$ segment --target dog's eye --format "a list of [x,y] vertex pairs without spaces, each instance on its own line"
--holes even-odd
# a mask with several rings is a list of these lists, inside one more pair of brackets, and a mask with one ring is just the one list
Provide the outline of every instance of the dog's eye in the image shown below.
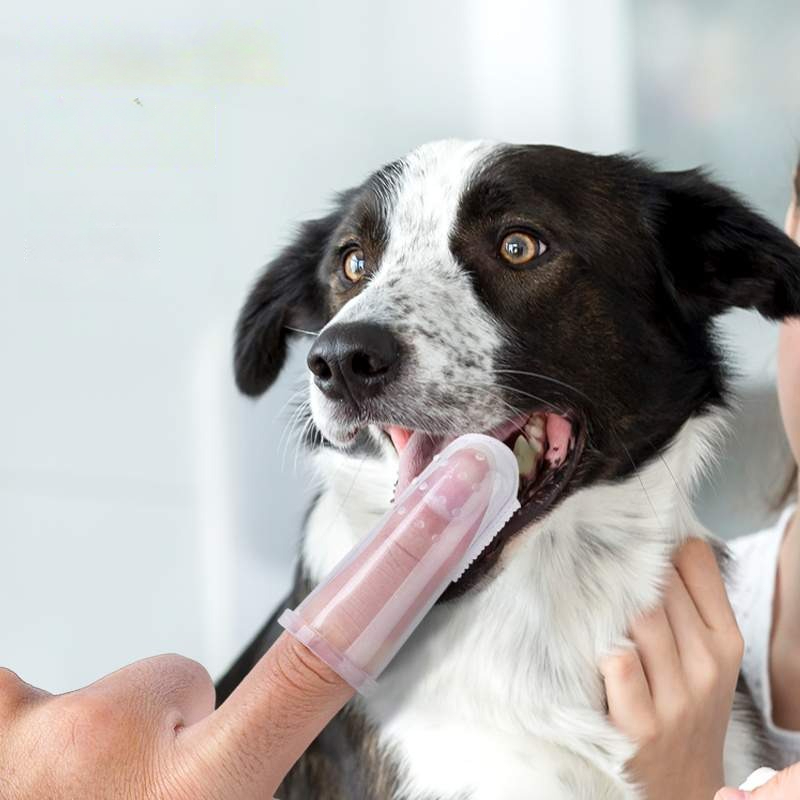
[[353,283],[357,283],[364,277],[366,266],[364,252],[360,249],[349,250],[344,256],[342,264],[344,274],[347,280]]
[[544,253],[547,249],[546,244],[532,235],[520,231],[510,233],[501,241],[500,253],[505,260],[515,266],[525,265]]

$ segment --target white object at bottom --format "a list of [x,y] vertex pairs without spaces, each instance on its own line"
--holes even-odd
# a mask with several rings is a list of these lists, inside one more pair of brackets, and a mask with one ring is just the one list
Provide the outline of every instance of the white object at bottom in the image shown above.
[[742,785],[739,788],[743,790],[753,790],[762,786],[778,773],[774,770],[767,767],[761,767],[752,773]]

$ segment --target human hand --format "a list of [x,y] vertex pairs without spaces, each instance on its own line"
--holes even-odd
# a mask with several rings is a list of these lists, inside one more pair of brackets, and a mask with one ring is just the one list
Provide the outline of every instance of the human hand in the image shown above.
[[714,796],[714,800],[745,800],[750,797],[756,800],[796,800],[800,795],[800,763],[796,763],[778,773],[762,786],[751,792],[726,787],[722,789]]
[[711,547],[695,538],[686,543],[677,554],[665,592],[663,605],[636,620],[629,634],[636,648],[610,656],[602,664],[611,722],[639,746],[636,754],[628,766],[631,777],[645,788],[647,800],[678,797],[687,800],[708,800],[724,782],[722,752],[743,650],[743,642]]
[[[0,797],[4,800],[119,800],[254,800],[272,796],[287,772],[320,731],[353,694],[353,689],[336,671],[286,632],[216,712],[214,685],[202,665],[176,655],[153,657],[126,667],[81,690],[56,697],[27,685],[13,672],[0,669]],[[341,572],[322,584],[311,605],[325,613],[320,617],[319,638],[343,654],[357,641],[359,652],[370,654],[363,666],[374,675],[394,647],[419,621],[421,602],[434,599],[432,573],[447,581],[461,564],[487,507],[492,471],[488,458],[473,449],[461,449],[432,470],[430,492],[415,491],[413,499],[397,509]],[[409,576],[421,565],[429,579],[427,585],[409,589]],[[396,615],[387,620],[377,613],[388,604]],[[345,573],[349,579],[344,591],[332,590]]]

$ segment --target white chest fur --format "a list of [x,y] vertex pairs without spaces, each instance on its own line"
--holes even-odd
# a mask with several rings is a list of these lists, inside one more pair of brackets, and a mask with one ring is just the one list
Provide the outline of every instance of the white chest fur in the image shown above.
[[[604,697],[596,666],[600,657],[623,642],[630,618],[657,600],[662,577],[675,544],[690,534],[704,534],[686,500],[721,418],[708,416],[688,422],[662,457],[622,482],[595,486],[572,495],[548,517],[517,536],[505,549],[498,572],[483,587],[433,609],[380,680],[380,690],[367,701],[358,700],[401,766],[404,800],[433,797],[490,800],[639,797],[624,777],[624,765],[632,753],[631,744],[610,727],[603,712]],[[390,503],[395,472],[386,462],[356,460],[334,453],[319,456],[326,490],[309,520],[302,554],[311,578],[318,581],[371,528]]]

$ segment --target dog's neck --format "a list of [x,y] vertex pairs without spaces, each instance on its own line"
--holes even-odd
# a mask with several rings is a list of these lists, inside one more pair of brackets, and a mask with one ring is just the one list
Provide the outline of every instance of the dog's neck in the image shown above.
[[[586,719],[586,757],[599,761],[607,751],[624,760],[619,738],[611,735],[604,742],[596,721],[605,701],[597,668],[598,659],[625,641],[625,632],[634,616],[655,603],[674,547],[689,535],[705,535],[689,505],[692,488],[722,427],[722,414],[707,414],[687,422],[660,456],[624,479],[581,489],[507,545],[497,571],[485,584],[452,601],[435,607],[381,679],[379,692],[368,701],[368,712],[390,739],[392,728],[404,724],[398,707],[441,718],[471,720],[509,733],[543,736],[576,749],[576,725]],[[395,472],[384,462],[327,452],[317,458],[326,486],[309,521],[303,549],[304,566],[312,580],[319,580],[379,519],[391,502]]]

